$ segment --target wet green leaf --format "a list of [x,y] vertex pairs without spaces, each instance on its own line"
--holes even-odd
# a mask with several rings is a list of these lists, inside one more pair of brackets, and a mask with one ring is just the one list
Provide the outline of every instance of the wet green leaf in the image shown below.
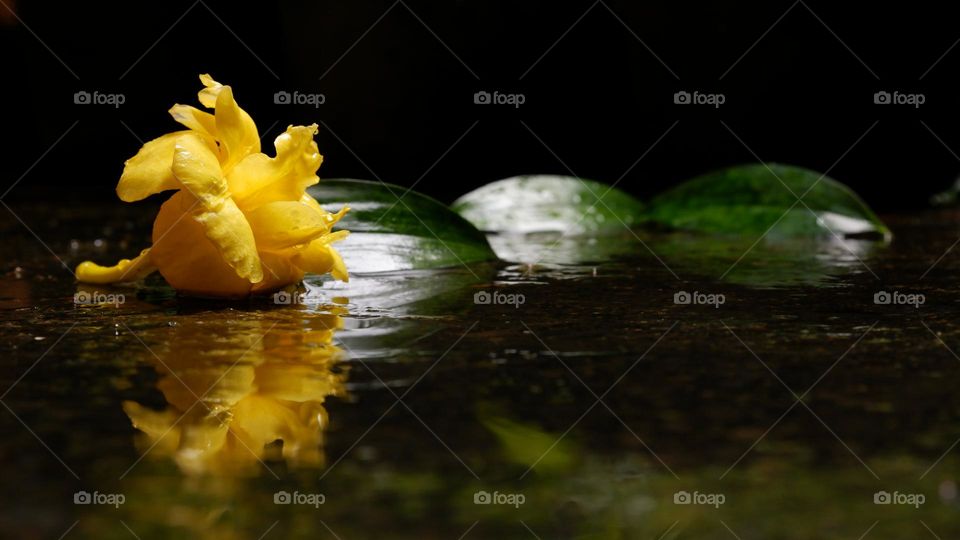
[[736,234],[762,234],[768,231],[771,237],[839,235],[873,235],[889,237],[890,231],[873,212],[851,189],[831,178],[810,170],[792,166],[773,164],[752,164],[725,169],[692,179],[656,197],[650,202],[646,215],[650,221],[677,229]]
[[326,209],[334,211],[347,204],[352,209],[334,229],[347,229],[352,232],[347,239],[336,245],[351,273],[362,273],[449,267],[494,260],[496,256],[490,247],[483,233],[440,202],[402,187],[378,182],[348,179],[326,179],[308,190]]
[[610,186],[594,181],[564,176],[534,175],[512,177],[485,185],[457,199],[452,206],[454,210],[483,231],[506,233],[523,233],[556,231],[568,234],[603,234],[613,232],[623,232],[624,228],[634,226],[641,221],[643,204],[632,196]]

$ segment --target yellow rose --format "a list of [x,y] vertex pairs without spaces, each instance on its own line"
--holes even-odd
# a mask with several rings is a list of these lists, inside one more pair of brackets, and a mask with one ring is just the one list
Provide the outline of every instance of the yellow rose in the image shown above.
[[87,260],[77,267],[76,274],[80,282],[101,284],[136,281],[158,269],[169,284],[179,291],[200,295],[240,297],[255,293],[269,292],[300,281],[306,272],[331,275],[345,282],[349,277],[340,256],[329,244],[345,237],[348,231],[331,232],[331,228],[349,209],[345,207],[335,214],[325,211],[305,190],[319,180],[316,173],[323,159],[313,138],[318,126],[291,126],[275,140],[276,158],[260,153],[260,137],[252,118],[236,104],[231,87],[222,85],[207,75],[199,76],[204,88],[198,93],[201,104],[214,110],[214,115],[188,105],[175,105],[169,110],[175,120],[190,129],[163,135],[147,143],[127,162],[117,187],[118,197],[129,203],[163,191],[178,190],[162,206],[153,226],[153,246],[132,260],[123,259],[113,267],[103,267]]

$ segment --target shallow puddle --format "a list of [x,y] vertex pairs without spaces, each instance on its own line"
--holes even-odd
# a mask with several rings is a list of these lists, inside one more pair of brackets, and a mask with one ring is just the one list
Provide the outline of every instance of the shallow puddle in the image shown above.
[[958,217],[944,213],[890,221],[896,238],[888,245],[857,239],[796,245],[649,232],[605,242],[541,235],[490,239],[507,263],[354,277],[348,285],[315,278],[289,296],[229,304],[179,298],[158,281],[140,289],[78,287],[53,254],[71,266],[88,257],[109,261],[140,248],[150,224],[119,214],[105,227],[98,208],[75,209],[57,214],[17,207],[26,224],[4,220],[0,306],[3,461],[2,528],[12,537],[171,538],[817,538],[948,538],[960,534],[956,444],[960,437],[960,398],[951,383],[960,377],[957,276],[960,254],[948,250],[960,234]]

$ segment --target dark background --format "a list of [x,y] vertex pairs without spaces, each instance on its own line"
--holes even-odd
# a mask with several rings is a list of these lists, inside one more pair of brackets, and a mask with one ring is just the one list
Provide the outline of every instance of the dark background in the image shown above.
[[[761,159],[800,165],[823,171],[848,184],[883,212],[925,207],[930,195],[947,187],[960,171],[958,109],[960,21],[947,3],[831,2],[816,0],[751,3],[651,1],[568,2],[471,0],[452,1],[262,2],[51,3],[3,0],[0,10],[0,45],[4,52],[2,186],[7,200],[53,197],[77,201],[111,194],[124,162],[147,140],[178,128],[165,111],[176,102],[196,105],[197,73],[206,72],[234,87],[236,96],[266,134],[264,149],[272,155],[272,139],[289,124],[321,123],[318,142],[325,159],[319,176],[374,178],[405,185],[447,201],[485,182],[523,173],[571,174],[612,183],[644,198],[684,179],[720,167]],[[718,109],[672,103],[677,90],[724,93],[727,102]],[[473,94],[480,90],[523,93],[527,102],[519,108],[473,104]],[[877,90],[924,93],[927,102],[919,108],[873,104]],[[275,91],[323,92],[327,102],[319,107],[273,104]],[[119,107],[73,104],[78,90],[125,94],[126,103]]]

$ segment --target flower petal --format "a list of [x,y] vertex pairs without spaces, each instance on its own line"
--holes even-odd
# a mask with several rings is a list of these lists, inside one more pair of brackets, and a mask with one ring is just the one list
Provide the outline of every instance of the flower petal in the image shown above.
[[145,198],[150,195],[172,189],[177,189],[181,187],[174,176],[171,168],[176,140],[189,131],[180,131],[167,134],[152,140],[143,145],[136,155],[125,162],[125,167],[117,186],[116,191],[120,199],[126,202],[134,202]]
[[246,215],[255,235],[258,248],[262,250],[278,250],[307,243],[330,231],[330,227],[347,209],[343,209],[337,216],[321,209],[310,206],[299,201],[277,201],[260,206]]
[[349,281],[349,275],[340,255],[330,244],[343,239],[348,235],[349,231],[338,231],[319,238],[313,241],[294,256],[293,263],[306,272],[318,274],[331,273],[334,278],[345,282]]
[[229,194],[226,180],[223,175],[218,158],[197,133],[187,132],[176,139],[171,169],[173,174],[186,190],[200,200],[206,209],[210,211],[217,211]]
[[220,253],[229,266],[235,270],[237,275],[246,279],[251,283],[257,283],[263,280],[264,275],[253,232],[244,215],[232,199],[226,199],[220,210],[215,212],[204,212],[194,217],[197,222],[204,226],[206,236],[218,249]]
[[217,248],[225,261],[241,277],[253,284],[263,280],[263,272],[250,225],[227,191],[227,182],[220,169],[220,162],[198,134],[190,133],[178,138],[173,160],[173,173],[188,191],[199,200],[202,207],[201,211],[193,215],[193,219],[203,226],[206,236]]
[[265,203],[282,200],[297,201],[303,197],[306,188],[317,183],[319,179],[316,173],[323,159],[313,138],[317,131],[317,125],[307,126],[289,126],[286,131],[275,139],[276,157],[272,158],[260,153],[251,154],[238,163],[228,174],[230,188],[239,205],[246,209],[251,209]]
[[215,117],[211,114],[188,105],[175,104],[169,111],[174,120],[192,130],[199,132],[208,136],[212,139],[216,139],[217,134]]
[[239,276],[224,259],[218,246],[209,239],[203,226],[191,217],[199,202],[186,191],[179,191],[163,204],[154,224],[151,257],[166,281],[178,291],[208,296],[247,297],[252,287],[250,281]]
[[217,97],[223,85],[214,80],[210,74],[202,74],[199,76],[201,83],[206,87],[198,92],[198,99],[206,108],[215,108]]
[[349,275],[346,267],[339,253],[333,247],[329,247],[330,254],[333,259],[333,267],[331,270],[331,275],[336,279],[345,282],[349,282]]
[[218,139],[221,143],[224,156],[223,170],[228,171],[248,155],[260,152],[260,138],[254,121],[246,112],[241,109],[234,99],[232,89],[228,86],[223,86],[218,93],[216,103],[215,116]]
[[194,215],[193,219],[204,227],[205,235],[217,248],[225,261],[241,277],[255,284],[264,278],[252,229],[246,218],[231,198],[217,158],[198,135],[190,133],[181,137],[177,141],[173,167],[174,174],[189,192],[201,201],[202,211]]
[[304,271],[293,263],[291,259],[292,253],[288,251],[280,252],[265,251],[260,253],[262,265],[264,269],[264,279],[260,282],[253,285],[251,292],[255,294],[272,292],[302,280],[304,276]]
[[77,280],[84,283],[103,284],[138,281],[158,269],[152,262],[149,248],[142,251],[140,255],[133,259],[122,259],[115,265],[111,267],[104,267],[89,261],[82,262],[76,269]]

